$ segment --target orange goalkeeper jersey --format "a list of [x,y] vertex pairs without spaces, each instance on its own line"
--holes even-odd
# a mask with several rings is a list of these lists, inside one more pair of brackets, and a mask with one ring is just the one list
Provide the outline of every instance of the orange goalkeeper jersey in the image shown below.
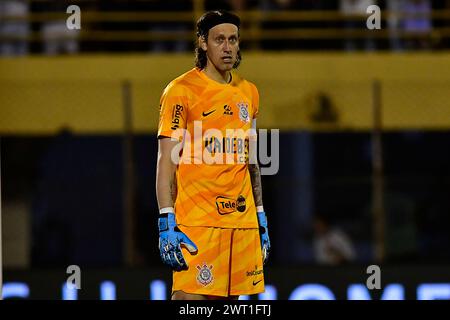
[[176,173],[177,191],[175,205],[176,223],[187,226],[205,226],[227,228],[258,228],[257,217],[248,165],[249,140],[256,136],[251,132],[252,120],[256,118],[258,113],[259,96],[255,85],[243,79],[233,72],[231,83],[221,84],[209,78],[198,69],[194,68],[174,80],[165,89],[160,100],[160,117],[158,129],[158,137],[175,137],[184,143]]

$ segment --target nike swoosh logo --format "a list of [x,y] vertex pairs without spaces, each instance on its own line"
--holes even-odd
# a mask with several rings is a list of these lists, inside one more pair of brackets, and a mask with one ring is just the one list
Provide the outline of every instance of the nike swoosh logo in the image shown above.
[[254,287],[256,285],[263,280],[261,278],[261,280],[255,282],[254,280],[253,282]]
[[206,112],[204,112],[202,113],[203,117],[205,117],[216,111],[216,109],[213,110],[209,112],[204,113]]

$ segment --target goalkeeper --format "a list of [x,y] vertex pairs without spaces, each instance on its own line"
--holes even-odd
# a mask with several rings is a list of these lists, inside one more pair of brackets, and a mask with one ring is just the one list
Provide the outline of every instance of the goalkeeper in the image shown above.
[[[162,95],[160,103],[160,116],[158,130],[158,152],[156,189],[160,213],[158,221],[159,235],[159,248],[162,261],[173,269],[172,299],[236,299],[241,295],[249,295],[264,292],[264,278],[263,265],[267,261],[270,249],[267,221],[263,206],[260,172],[252,145],[256,145],[256,120],[259,108],[259,95],[255,85],[239,76],[235,71],[241,61],[239,46],[239,36],[240,20],[236,15],[221,11],[212,11],[204,14],[197,22],[197,42],[195,67],[169,83]],[[228,137],[231,130],[233,137]]]

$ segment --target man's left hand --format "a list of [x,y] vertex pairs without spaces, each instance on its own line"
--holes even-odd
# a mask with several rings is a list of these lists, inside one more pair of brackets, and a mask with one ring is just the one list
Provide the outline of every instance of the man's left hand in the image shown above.
[[265,212],[257,212],[259,227],[260,234],[261,246],[263,258],[263,264],[267,264],[266,263],[268,259],[271,247],[270,242],[267,225],[267,218]]

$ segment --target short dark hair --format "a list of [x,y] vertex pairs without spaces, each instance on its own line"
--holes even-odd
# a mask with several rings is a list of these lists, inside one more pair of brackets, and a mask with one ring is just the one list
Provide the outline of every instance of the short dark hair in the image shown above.
[[[226,11],[220,10],[215,11],[209,11],[204,14],[198,19],[197,24],[197,39],[195,47],[195,65],[200,69],[205,69],[207,62],[207,57],[206,52],[200,47],[198,39],[203,38],[206,42],[208,39],[209,30],[213,27],[219,24],[226,23],[230,23],[236,25],[239,33],[240,23],[240,18],[236,15],[232,13]],[[241,53],[239,49],[237,55],[237,59],[233,67],[234,68],[238,67],[242,59]]]

